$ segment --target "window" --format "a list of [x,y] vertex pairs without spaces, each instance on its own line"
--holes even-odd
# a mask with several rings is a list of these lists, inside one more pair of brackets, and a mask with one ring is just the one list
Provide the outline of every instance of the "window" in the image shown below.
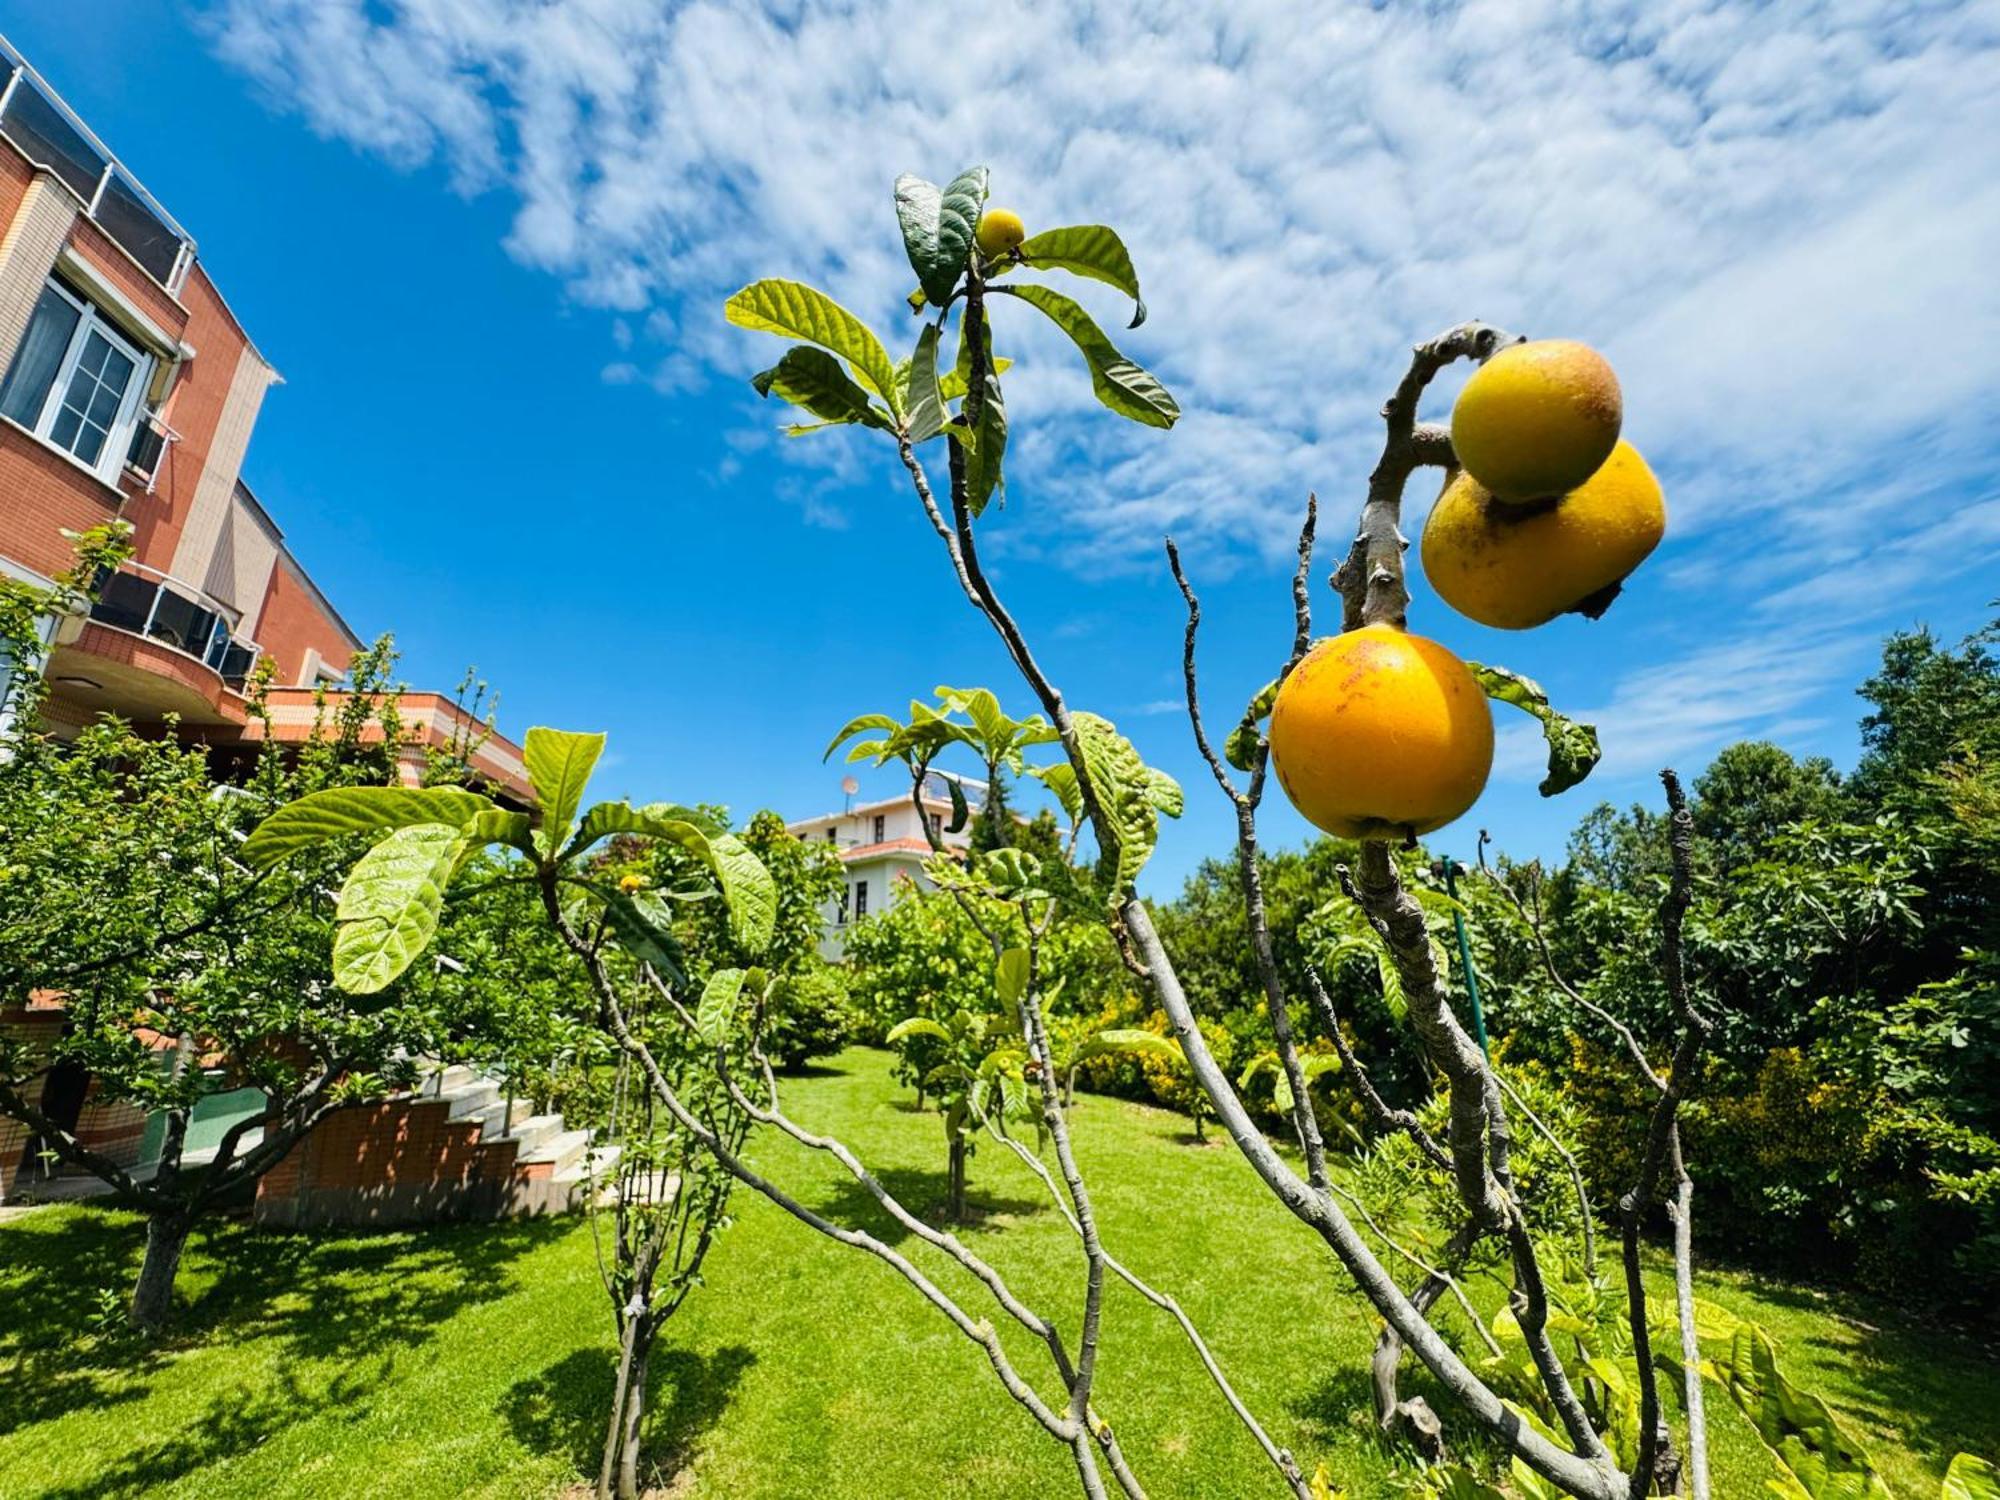
[[934,838],[942,835],[942,817],[940,813],[930,812],[928,818],[931,834]]
[[825,835],[826,841],[830,844],[837,842],[836,828],[833,826],[828,826],[825,830]]
[[868,907],[868,883],[864,880],[855,882],[854,887],[854,914],[857,921],[864,917],[867,913]]
[[89,304],[53,280],[43,290],[0,392],[0,412],[107,478],[129,450],[131,433],[150,360],[98,315]]
[[873,817],[872,841],[878,843],[884,842],[886,835],[886,820],[884,815],[878,814]]

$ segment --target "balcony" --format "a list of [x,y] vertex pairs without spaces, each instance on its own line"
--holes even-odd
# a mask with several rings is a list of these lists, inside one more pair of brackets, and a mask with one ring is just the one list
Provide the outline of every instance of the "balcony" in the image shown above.
[[171,294],[178,294],[194,261],[194,246],[190,237],[4,37],[0,37],[0,131],[32,161],[54,172],[83,202],[87,215],[151,277]]
[[233,691],[241,692],[259,656],[259,646],[232,634],[237,613],[201,590],[144,565],[127,562],[122,569],[103,580],[89,619],[163,644],[205,666]]

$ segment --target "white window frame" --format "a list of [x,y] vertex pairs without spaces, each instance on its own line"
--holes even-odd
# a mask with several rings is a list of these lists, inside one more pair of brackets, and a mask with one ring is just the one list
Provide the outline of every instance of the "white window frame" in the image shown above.
[[[41,442],[107,483],[115,483],[130,447],[138,412],[151,379],[153,358],[89,301],[52,276],[44,283],[80,312],[77,326],[34,423],[28,428]],[[55,441],[51,430],[92,331],[101,334],[112,347],[132,360],[134,369],[98,459],[93,463]]]

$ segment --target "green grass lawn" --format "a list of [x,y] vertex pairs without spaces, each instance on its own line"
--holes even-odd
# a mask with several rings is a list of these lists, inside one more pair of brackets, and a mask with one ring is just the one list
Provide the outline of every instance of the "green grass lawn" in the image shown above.
[[[609,1318],[587,1226],[573,1219],[340,1238],[261,1234],[224,1224],[191,1244],[176,1335],[152,1350],[95,1333],[106,1297],[127,1290],[140,1250],[140,1221],[124,1213],[56,1206],[0,1225],[0,1496],[552,1496],[593,1468],[613,1369]],[[983,1357],[878,1261],[818,1237],[760,1199],[738,1193],[738,1221],[711,1258],[709,1279],[669,1327],[656,1360],[654,1457],[681,1476],[675,1495],[876,1500],[1073,1494],[1066,1458],[1000,1390]],[[1113,1253],[1186,1305],[1255,1412],[1308,1466],[1323,1458],[1356,1496],[1389,1494],[1390,1461],[1368,1430],[1364,1365],[1377,1322],[1318,1241],[1266,1194],[1230,1146],[1191,1144],[1181,1118],[1119,1101],[1084,1096],[1075,1109],[1076,1138]],[[1984,1349],[1907,1324],[1886,1308],[1737,1275],[1706,1274],[1703,1294],[1768,1327],[1797,1382],[1824,1393],[1863,1435],[1898,1495],[1929,1500],[1954,1450],[2000,1453],[2000,1371]],[[1157,1498],[1278,1494],[1262,1457],[1223,1407],[1175,1325],[1121,1287],[1108,1297],[1098,1403]],[[793,1115],[846,1138],[908,1204],[934,1208],[943,1194],[942,1128],[890,1082],[886,1055],[857,1048],[787,1089]],[[972,1162],[973,1197],[985,1216],[965,1236],[1030,1299],[1074,1325],[1081,1251],[1026,1169],[990,1143]],[[833,1161],[760,1137],[754,1160],[823,1212],[899,1237]],[[1712,1399],[1718,1495],[1756,1496],[1771,1466],[1732,1406]],[[1045,1374],[1028,1340],[1009,1338],[1024,1371]],[[939,1268],[968,1306],[980,1306],[977,1285]]]

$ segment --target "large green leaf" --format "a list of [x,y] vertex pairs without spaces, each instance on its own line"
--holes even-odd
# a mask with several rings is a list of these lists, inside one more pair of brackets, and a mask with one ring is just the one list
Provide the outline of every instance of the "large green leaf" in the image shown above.
[[1104,225],[1076,225],[1045,230],[1027,239],[1017,250],[1023,262],[1034,269],[1060,269],[1114,286],[1132,298],[1136,309],[1128,327],[1136,328],[1145,321],[1147,311],[1140,293],[1137,275],[1125,246],[1116,232]]
[[1015,1005],[1026,995],[1029,977],[1029,956],[1026,949],[1016,947],[1003,950],[997,958],[997,992],[1002,1005]]
[[531,726],[525,738],[523,759],[543,817],[538,840],[545,851],[555,852],[569,836],[584,789],[606,742],[604,733],[578,733]]
[[895,195],[898,218],[908,259],[921,284],[924,297],[931,303],[942,304],[950,295],[965,263],[962,257],[955,268],[941,264],[939,254],[939,228],[943,194],[936,185],[913,174],[902,174],[895,181]]
[[463,825],[461,831],[468,850],[473,851],[492,843],[504,843],[527,853],[533,853],[531,818],[524,813],[499,808],[493,808],[477,814]]
[[990,290],[1015,297],[1037,307],[1069,335],[1085,359],[1097,398],[1114,412],[1145,425],[1169,429],[1181,413],[1173,397],[1156,378],[1120,353],[1077,301],[1046,287],[1035,285],[995,286]]
[[1489,697],[1515,706],[1540,720],[1548,749],[1548,773],[1537,789],[1543,797],[1553,796],[1576,785],[1587,777],[1602,755],[1595,726],[1574,721],[1554,710],[1544,689],[1535,681],[1510,670],[1470,661],[1466,664]]
[[912,443],[922,443],[937,435],[945,426],[946,410],[940,388],[937,365],[940,334],[936,324],[926,323],[918,338],[912,358],[909,375],[907,408],[904,420],[906,435]]
[[1970,1453],[1961,1452],[1953,1458],[1941,1486],[1939,1500],[2000,1500],[2000,1474],[1991,1463]]
[[712,866],[720,882],[728,907],[732,936],[747,952],[760,953],[768,946],[774,931],[777,906],[777,894],[774,880],[758,856],[733,834],[724,833],[709,840]]
[[946,185],[941,196],[936,251],[939,270],[938,291],[932,301],[941,302],[949,295],[952,286],[969,263],[979,220],[984,210],[988,192],[988,168],[975,166],[961,173]]
[[926,1036],[949,1042],[952,1038],[950,1032],[940,1023],[927,1017],[911,1017],[892,1027],[885,1037],[885,1043],[892,1046],[912,1036]]
[[1066,760],[1043,766],[1029,766],[1028,774],[1042,782],[1057,799],[1072,824],[1082,817],[1083,808],[1074,768]]
[[472,792],[454,788],[348,787],[313,792],[273,812],[249,835],[240,853],[252,867],[266,868],[309,846],[340,836],[424,824],[462,826],[497,807],[490,799]]
[[1071,718],[1084,766],[1100,808],[1110,824],[1117,848],[1103,850],[1099,870],[1100,879],[1108,881],[1114,897],[1129,893],[1156,845],[1160,812],[1178,815],[1181,789],[1169,777],[1146,766],[1131,743],[1109,721],[1089,712],[1076,712]]
[[684,950],[673,931],[670,913],[655,894],[648,892],[628,893],[617,889],[603,890],[593,886],[604,902],[604,917],[612,935],[634,959],[651,967],[663,980],[678,989],[687,985]]
[[[789,349],[776,365],[752,377],[752,386],[763,396],[776,396],[823,419],[821,426],[858,423],[883,430],[889,430],[891,423],[871,402],[866,391],[849,377],[841,361],[822,349],[801,345]],[[819,430],[800,427],[791,431]]]
[[429,823],[398,828],[368,851],[350,872],[338,898],[332,959],[336,983],[344,990],[358,994],[378,993],[407,969],[429,942],[435,931],[445,887],[464,847],[460,829],[445,824]]
[[726,319],[739,326],[804,339],[848,361],[862,379],[889,405],[892,415],[900,415],[900,397],[891,361],[879,339],[859,318],[813,287],[791,280],[772,278],[749,284],[725,303]]
[[1178,1043],[1170,1037],[1144,1030],[1126,1028],[1103,1030],[1090,1037],[1078,1051],[1077,1060],[1081,1061],[1102,1055],[1125,1054],[1146,1054],[1177,1063],[1183,1062],[1184,1058]]
[[1004,460],[1008,437],[1008,427],[1003,395],[997,378],[988,375],[985,396],[981,403],[974,444],[967,450],[965,461],[967,506],[972,515],[979,516],[996,491],[1004,490]]
[[1775,1347],[1767,1334],[1755,1324],[1742,1321],[1735,1330],[1728,1355],[1715,1361],[1720,1381],[1779,1464],[1785,1482],[1774,1486],[1779,1493],[1805,1500],[1888,1500],[1890,1492],[1863,1447],[1843,1428],[1822,1398],[1796,1388],[1777,1367]]
[[746,976],[744,969],[727,968],[713,972],[704,987],[696,1012],[697,1032],[700,1040],[711,1045],[720,1042],[733,1027]]
[[618,834],[631,834],[680,844],[706,863],[710,862],[708,847],[711,833],[691,819],[655,806],[634,809],[627,801],[596,803],[585,815],[565,855],[571,858],[602,838]]

